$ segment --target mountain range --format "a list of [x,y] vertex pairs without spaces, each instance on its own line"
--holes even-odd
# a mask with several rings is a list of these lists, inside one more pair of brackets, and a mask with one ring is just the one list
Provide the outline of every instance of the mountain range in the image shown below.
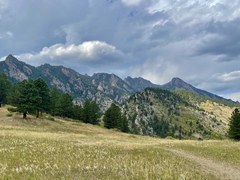
[[190,91],[211,98],[222,100],[224,100],[224,98],[200,89],[196,88],[180,79],[181,78],[173,78],[169,83],[162,85],[157,85],[147,80],[140,77],[138,78],[126,77],[128,78],[122,79],[114,74],[101,73],[97,73],[91,76],[87,75],[83,75],[71,69],[61,66],[53,66],[49,64],[46,64],[36,67],[30,65],[18,60],[15,56],[10,55],[6,57],[5,61],[0,62],[0,72],[5,73],[12,82],[18,82],[27,79],[35,79],[39,77],[45,80],[50,87],[54,87],[63,92],[68,93],[72,96],[77,104],[82,104],[86,100],[95,100],[102,108],[107,107],[113,102],[121,104],[129,98],[133,93],[140,92],[147,88],[159,88],[169,90],[173,90],[180,89]]
[[87,75],[83,75],[69,68],[61,66],[54,66],[46,64],[36,67],[27,64],[19,60],[10,54],[4,61],[0,62],[0,73],[6,74],[10,81],[16,83],[28,79],[33,79],[40,78],[44,79],[49,86],[69,94],[73,97],[75,103],[81,105],[87,100],[95,100],[102,110],[104,111],[110,106],[112,102],[121,105],[122,109],[128,120],[130,129],[132,133],[142,134],[165,137],[168,135],[173,136],[191,136],[194,134],[199,134],[202,136],[214,137],[225,136],[228,128],[229,118],[234,107],[239,105],[231,100],[225,99],[219,96],[197,88],[185,82],[179,78],[173,78],[170,82],[163,85],[158,85],[140,77],[136,78],[129,77],[122,79],[114,74],[100,73],[93,74],[92,76]]

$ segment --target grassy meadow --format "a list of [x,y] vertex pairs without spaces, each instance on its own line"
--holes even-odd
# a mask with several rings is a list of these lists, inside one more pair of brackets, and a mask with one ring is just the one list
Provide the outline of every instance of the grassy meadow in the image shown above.
[[31,117],[24,121],[19,114],[12,113],[8,112],[6,108],[0,108],[0,179],[178,179],[182,180],[189,179],[240,179],[240,143],[226,140],[221,141],[213,140],[204,141],[184,140],[183,141],[175,140],[154,138],[121,133],[113,130],[109,130],[96,126],[85,124],[75,121],[65,121],[61,119],[45,117],[38,119]]

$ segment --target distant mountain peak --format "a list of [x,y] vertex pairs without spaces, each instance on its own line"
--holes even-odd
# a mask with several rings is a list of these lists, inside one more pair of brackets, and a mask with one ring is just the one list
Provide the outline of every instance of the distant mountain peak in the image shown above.
[[191,85],[179,78],[178,77],[174,77],[171,81],[163,85],[162,86],[163,89],[172,90],[178,89],[182,89],[192,91],[194,91],[195,88]]
[[5,61],[8,62],[19,62],[19,60],[11,54],[10,54],[6,57]]
[[176,85],[184,85],[182,84],[186,85],[190,85],[188,83],[177,77],[173,77],[175,78],[171,78],[173,79],[169,82]]
[[171,81],[175,83],[181,82],[185,83],[183,80],[177,77],[174,77],[174,79],[173,77]]

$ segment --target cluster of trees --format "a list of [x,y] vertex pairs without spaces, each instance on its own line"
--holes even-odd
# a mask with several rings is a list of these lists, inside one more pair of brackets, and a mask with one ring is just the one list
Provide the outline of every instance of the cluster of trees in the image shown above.
[[230,119],[230,126],[228,134],[229,134],[229,138],[237,140],[240,140],[240,113],[238,109],[236,108],[233,112]]
[[165,118],[160,119],[156,116],[155,115],[152,121],[152,124],[151,125],[153,129],[157,136],[159,136],[163,138],[168,137],[166,136],[170,135],[170,126],[168,121],[161,120]]
[[[27,118],[27,114],[36,115],[37,118],[43,114],[41,113],[47,113],[53,116],[58,116],[71,118],[82,121],[86,123],[90,123],[95,125],[99,123],[101,115],[100,109],[97,104],[93,101],[86,101],[83,106],[73,104],[73,99],[69,94],[63,93],[55,89],[50,89],[44,80],[40,79],[32,80],[25,80],[16,84],[11,84],[5,75],[1,74],[0,77],[0,108],[4,104],[8,103],[16,107],[16,111],[23,114],[23,118]],[[114,128],[124,132],[129,132],[127,118],[121,113],[121,109],[116,105],[112,104],[110,108],[106,111],[103,118],[105,128]]]
[[47,113],[54,116],[58,116],[72,118],[82,120],[87,123],[98,124],[98,120],[100,116],[100,110],[95,102],[86,101],[83,107],[74,104],[71,96],[65,93],[61,93],[61,92],[55,89],[50,89],[47,85],[44,80],[40,79],[32,80],[25,80],[19,83],[15,84],[10,83],[5,75],[1,74],[0,77],[0,108],[4,104],[8,103],[16,107],[16,111],[23,114],[23,118],[27,118],[27,114],[31,114],[36,115],[37,119],[42,113]]

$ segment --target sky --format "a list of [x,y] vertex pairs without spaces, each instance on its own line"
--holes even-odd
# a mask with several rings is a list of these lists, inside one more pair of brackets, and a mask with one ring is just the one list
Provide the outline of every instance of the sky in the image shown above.
[[163,84],[169,81],[174,77],[178,77],[197,87],[225,97],[240,101],[240,0],[224,0],[37,0],[0,0],[0,59],[3,60],[9,54],[13,54],[22,61],[35,66],[47,63],[54,65],[61,65],[72,68],[82,74],[91,74],[99,72],[113,73],[123,78],[127,76],[146,78],[157,84]]

